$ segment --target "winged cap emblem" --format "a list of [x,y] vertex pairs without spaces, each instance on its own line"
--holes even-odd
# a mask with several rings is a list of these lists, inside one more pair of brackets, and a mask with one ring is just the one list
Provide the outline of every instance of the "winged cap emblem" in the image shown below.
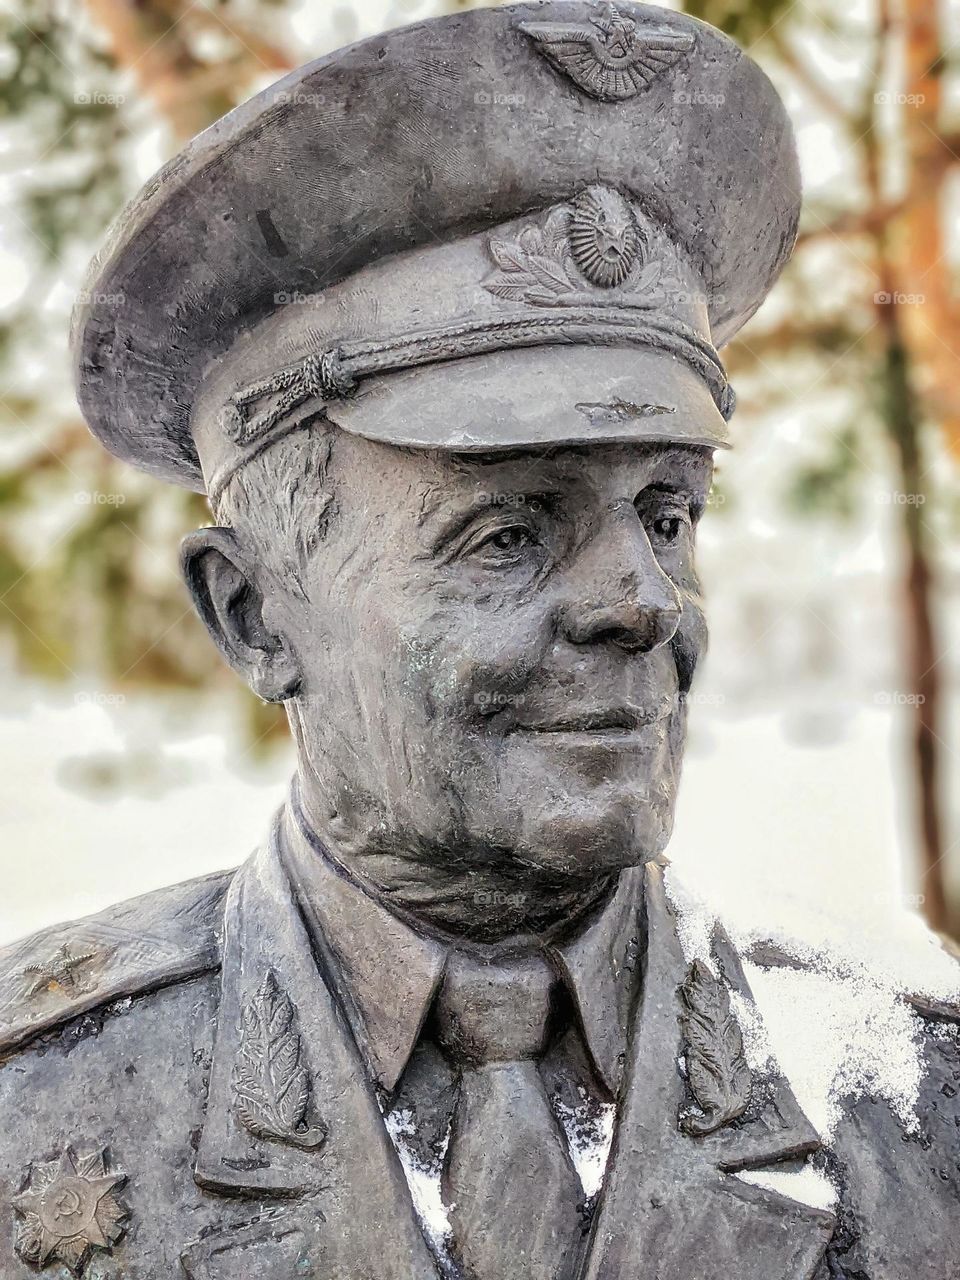
[[520,22],[518,27],[535,42],[539,49],[557,69],[567,75],[581,90],[602,101],[622,101],[633,97],[648,87],[659,74],[677,62],[694,44],[694,34],[664,27],[638,29],[638,24],[611,3],[599,4],[587,23],[552,23]]

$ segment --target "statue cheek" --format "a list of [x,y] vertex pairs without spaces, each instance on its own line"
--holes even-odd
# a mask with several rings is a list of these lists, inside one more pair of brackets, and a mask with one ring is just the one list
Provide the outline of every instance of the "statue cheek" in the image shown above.
[[406,630],[399,638],[398,652],[401,656],[406,700],[418,701],[430,721],[440,725],[454,721],[472,725],[487,721],[496,713],[522,703],[526,686],[540,670],[554,634],[553,623],[546,609],[504,609],[495,613],[479,608],[437,610],[422,628]]
[[462,654],[459,662],[461,694],[472,719],[490,722],[495,715],[508,722],[511,718],[511,712],[524,705],[528,696],[528,689],[542,671],[544,656],[548,649],[549,634],[543,626],[517,619],[513,628],[504,628],[494,637]]

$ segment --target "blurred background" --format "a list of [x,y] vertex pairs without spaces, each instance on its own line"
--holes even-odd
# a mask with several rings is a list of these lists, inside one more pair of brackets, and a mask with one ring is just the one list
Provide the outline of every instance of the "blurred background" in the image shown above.
[[[688,0],[687,10],[727,31],[763,64],[785,99],[796,125],[807,193],[797,257],[762,312],[726,355],[740,399],[735,450],[724,457],[701,537],[701,563],[712,624],[712,648],[692,701],[690,747],[671,856],[690,880],[720,903],[735,931],[828,936],[905,950],[922,936],[921,919],[941,933],[960,936],[960,554],[960,291],[960,0]],[[223,667],[190,609],[175,566],[180,536],[209,517],[201,499],[145,478],[115,462],[89,437],[73,401],[67,345],[69,310],[109,219],[185,140],[291,67],[365,35],[460,7],[440,0],[4,0],[0,22],[0,483],[0,942],[152,887],[240,862],[265,832],[292,766],[283,714],[258,703]],[[515,95],[493,95],[490,111],[523,111]]]

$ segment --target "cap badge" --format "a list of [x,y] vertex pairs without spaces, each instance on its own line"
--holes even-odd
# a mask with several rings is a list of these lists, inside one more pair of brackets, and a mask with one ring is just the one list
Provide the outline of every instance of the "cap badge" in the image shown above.
[[641,253],[643,245],[642,235],[633,209],[619,192],[609,187],[594,185],[581,192],[572,204],[569,234],[571,251],[575,263],[587,280],[600,287],[611,288],[623,284]]
[[620,305],[649,308],[662,304],[664,289],[680,289],[680,281],[663,279],[663,261],[646,262],[647,234],[634,208],[618,190],[597,183],[580,192],[570,204],[556,207],[543,222],[526,226],[514,241],[491,238],[488,250],[500,271],[483,282],[486,290],[504,299],[541,306]]
[[68,995],[85,993],[90,989],[81,970],[97,957],[97,951],[72,952],[69,944],[63,944],[56,953],[43,962],[29,964],[21,971],[29,984],[26,996],[33,997],[43,992],[57,990]]
[[544,56],[584,92],[601,101],[621,101],[634,97],[694,46],[694,34],[662,27],[638,29],[638,24],[610,3],[600,3],[587,23],[518,23],[519,29],[531,38]]
[[106,1173],[105,1150],[80,1156],[67,1146],[58,1160],[32,1165],[28,1188],[13,1200],[13,1207],[22,1219],[18,1231],[16,1251],[23,1260],[41,1269],[51,1262],[62,1262],[73,1276],[80,1276],[92,1248],[108,1251],[122,1236],[128,1211],[116,1191],[127,1180],[123,1172]]

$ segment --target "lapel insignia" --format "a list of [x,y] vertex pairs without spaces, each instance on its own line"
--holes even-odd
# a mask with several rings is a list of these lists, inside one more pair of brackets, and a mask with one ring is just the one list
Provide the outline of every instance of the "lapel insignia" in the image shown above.
[[593,1223],[581,1280],[648,1280],[682,1276],[692,1280],[807,1280],[820,1275],[820,1263],[836,1224],[836,1216],[732,1175],[794,1160],[820,1149],[820,1143],[774,1059],[754,1068],[752,1082],[733,1012],[756,1007],[735,951],[719,928],[711,950],[717,968],[684,959],[674,906],[666,897],[662,868],[648,863],[645,884],[646,952],[643,990],[626,1067],[616,1136]]
[[254,1273],[258,1279],[295,1277],[299,1280],[320,1280],[321,1273],[311,1259],[319,1250],[324,1217],[317,1206],[308,1222],[298,1221],[296,1213],[270,1211],[253,1221],[220,1225],[206,1232],[185,1248],[180,1257],[181,1266],[188,1280],[249,1280]]
[[584,92],[601,101],[622,101],[633,97],[650,85],[654,79],[693,47],[694,37],[691,33],[675,31],[665,27],[651,28],[638,32],[638,24],[611,4],[599,4],[588,22],[575,24],[522,22],[518,28],[532,39],[541,53]]
[[695,960],[680,991],[683,1010],[681,1017],[687,1080],[700,1114],[686,1108],[681,1111],[681,1127],[690,1136],[704,1136],[730,1123],[744,1113],[749,1103],[752,1083],[751,1073],[745,1057],[742,1034],[738,1023],[732,1012],[727,988],[701,960]]
[[289,998],[280,987],[273,969],[268,971],[261,987],[242,1013],[243,1032],[234,1082],[237,1115],[244,1126],[257,1137],[280,1142],[307,1151],[317,1150],[327,1138],[325,1125],[308,1123],[307,1114],[311,1099],[311,1079],[303,1063],[302,1045],[295,1011]]
[[21,1217],[15,1249],[23,1260],[39,1268],[61,1261],[72,1275],[80,1276],[92,1249],[109,1251],[122,1235],[128,1211],[117,1194],[117,1188],[127,1180],[121,1172],[106,1173],[105,1150],[79,1156],[68,1146],[58,1160],[32,1165],[27,1188],[13,1200],[13,1207]]

